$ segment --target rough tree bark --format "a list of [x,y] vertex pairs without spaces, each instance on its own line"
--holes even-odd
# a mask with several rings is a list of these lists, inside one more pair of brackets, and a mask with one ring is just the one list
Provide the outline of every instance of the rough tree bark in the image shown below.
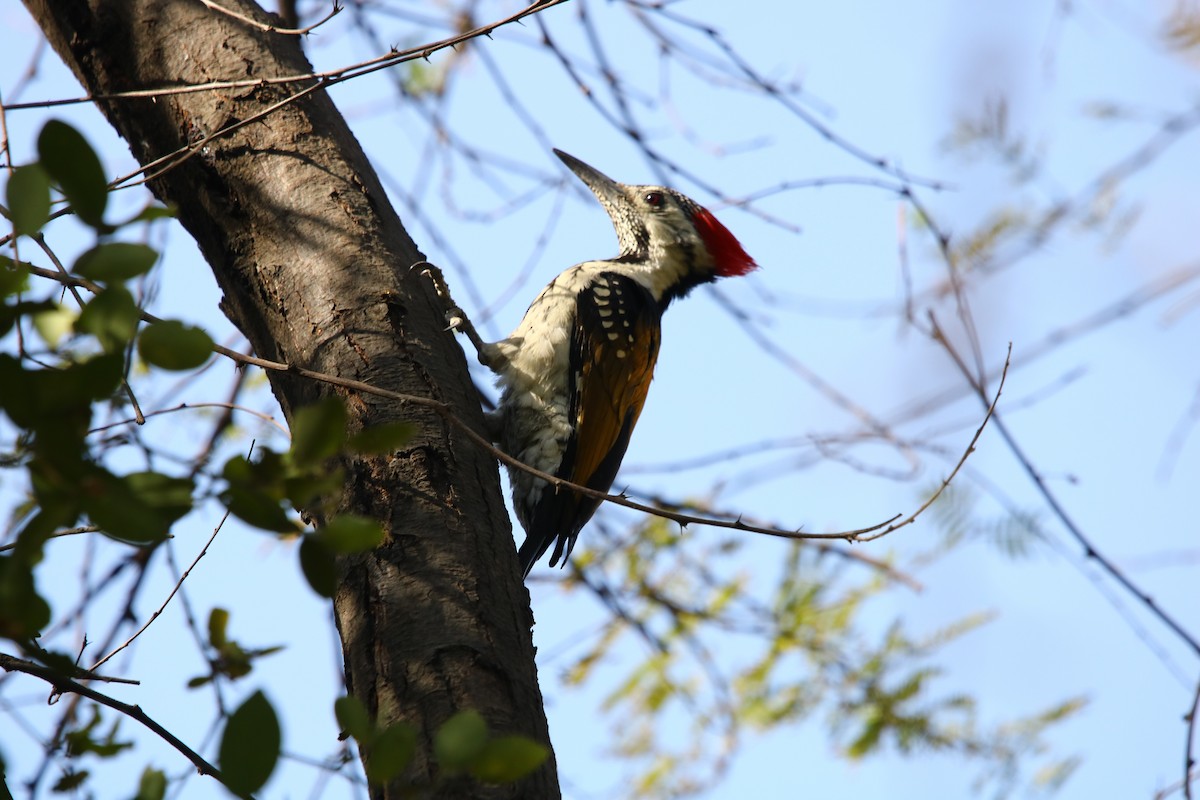
[[[326,93],[321,90],[229,135],[207,143],[189,159],[150,182],[155,195],[178,206],[179,219],[199,244],[224,294],[223,309],[260,356],[451,404],[482,431],[479,408],[461,350],[447,333],[431,288],[407,267],[421,259],[359,146]],[[528,595],[521,584],[495,462],[429,411],[339,389],[355,427],[405,419],[419,426],[417,438],[392,456],[349,460],[342,509],[381,519],[389,535],[377,551],[345,561],[335,603],[350,690],[385,723],[403,719],[419,726],[425,745],[403,779],[432,782],[438,777],[427,748],[431,733],[456,710],[476,709],[499,731],[521,733],[548,745],[547,726],[534,666]],[[57,52],[92,95],[225,80],[302,74],[312,71],[295,38],[265,32],[197,3],[178,0],[25,0]],[[144,165],[301,89],[290,85],[99,101],[99,107]],[[558,798],[554,760],[516,787],[471,787],[470,797]],[[286,415],[336,390],[326,384],[272,372],[271,383]],[[265,22],[268,15],[251,3],[223,0],[223,5]],[[463,797],[466,787],[441,781],[436,797]],[[393,796],[381,788],[373,798]]]

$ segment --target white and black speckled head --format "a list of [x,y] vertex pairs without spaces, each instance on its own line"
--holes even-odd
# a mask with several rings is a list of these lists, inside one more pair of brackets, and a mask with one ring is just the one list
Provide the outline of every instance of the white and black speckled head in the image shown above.
[[617,261],[642,268],[639,277],[662,304],[685,294],[693,287],[719,278],[746,274],[757,266],[730,231],[707,210],[683,194],[667,187],[618,183],[571,155],[555,149],[555,154],[587,185],[610,216],[618,237],[620,252]]

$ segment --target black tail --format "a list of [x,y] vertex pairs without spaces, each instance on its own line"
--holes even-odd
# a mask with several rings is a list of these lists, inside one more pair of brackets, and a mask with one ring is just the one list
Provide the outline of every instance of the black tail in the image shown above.
[[518,555],[522,571],[523,580],[528,577],[534,565],[545,553],[555,538],[553,535],[537,537],[527,536],[518,551]]
[[549,562],[550,567],[558,566],[565,567],[578,535],[578,530],[568,535],[556,535],[552,534],[536,537],[527,535],[518,552],[522,570],[522,579],[527,578],[533,566],[546,552],[553,542],[555,546]]
[[[560,563],[564,566],[574,547],[581,528],[587,523],[601,502],[566,489],[556,490],[546,488],[526,529],[527,535],[518,552],[522,569],[523,580],[528,576],[534,564],[555,544],[548,566],[554,567]],[[607,482],[588,483],[602,492],[611,485],[612,478],[606,474],[604,478]],[[620,453],[615,462],[620,463]]]

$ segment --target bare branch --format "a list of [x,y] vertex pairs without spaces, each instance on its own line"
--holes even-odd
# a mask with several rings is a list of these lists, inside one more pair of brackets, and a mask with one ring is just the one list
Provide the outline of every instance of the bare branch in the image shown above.
[[284,35],[306,35],[327,22],[343,10],[342,6],[335,0],[329,13],[314,24],[301,28],[282,28],[263,23],[248,16],[224,7],[212,0],[199,0],[203,5],[212,10],[226,15],[262,31]]
[[141,723],[185,756],[201,773],[214,778],[223,784],[236,796],[245,800],[253,800],[251,795],[236,792],[228,786],[221,771],[202,757],[168,730],[148,716],[139,706],[124,703],[79,683],[49,667],[0,653],[0,668],[12,672],[21,672],[41,679],[55,688],[58,692],[78,695],[113,709]]
[[[622,495],[610,495],[568,481],[532,467],[505,453],[458,416],[451,406],[433,399],[386,390],[367,383],[243,354],[220,345],[213,344],[213,351],[237,362],[275,371],[284,372],[358,392],[366,393],[431,410],[486,452],[506,464],[547,482],[556,491],[566,489],[593,498],[671,520],[683,525],[698,524],[791,539],[865,541],[866,534],[876,534],[869,538],[877,538],[900,526],[883,529],[900,518],[900,514],[876,524],[856,529],[827,533],[805,533],[801,529],[787,530],[747,524],[739,520],[720,520],[675,513],[633,501]],[[53,271],[27,264],[31,274],[59,282],[68,282],[95,292],[100,288],[86,279],[63,276]],[[142,319],[151,323],[161,321],[158,317],[142,311]]]
[[569,0],[537,0],[525,8],[507,17],[445,39],[402,50],[396,50],[355,64],[326,71],[270,78],[245,79],[232,81],[215,81],[202,84],[144,89],[55,100],[10,104],[6,108],[11,111],[127,99],[151,99],[170,95],[318,81],[327,86],[410,61],[424,59],[442,50],[453,47],[475,38],[488,35],[497,29],[554,6],[562,4]]
[[[891,580],[904,585],[916,592],[923,592],[923,585],[914,577],[898,569],[891,564],[881,559],[866,555],[859,550],[824,541],[813,541],[804,543],[820,552],[857,562],[884,575]],[[735,517],[744,520],[754,518],[743,515],[736,515],[731,511],[715,510],[697,503],[678,503],[659,496],[649,498],[658,506],[669,509],[694,508],[708,514],[718,516]],[[768,523],[757,522],[764,527],[772,527]]]
[[[288,430],[271,415],[238,404],[226,402],[203,402],[195,403],[183,402],[174,407],[153,411],[145,414],[143,420],[153,417],[188,410],[218,408],[245,413],[256,417],[279,430],[285,436],[290,436]],[[122,426],[137,423],[138,419],[130,418],[113,422],[89,429],[88,434],[98,433]]]
[[[54,538],[89,533],[99,532],[101,529],[95,525],[85,525],[68,529],[57,531],[49,535],[49,538]],[[0,552],[11,550],[16,547],[16,542],[8,544],[0,545]]]

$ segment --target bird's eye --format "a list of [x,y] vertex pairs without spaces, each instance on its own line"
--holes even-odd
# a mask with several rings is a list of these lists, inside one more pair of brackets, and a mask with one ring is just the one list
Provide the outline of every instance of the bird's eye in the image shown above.
[[664,201],[664,197],[662,192],[652,191],[645,194],[644,199],[647,204],[653,208],[658,208],[662,206]]

